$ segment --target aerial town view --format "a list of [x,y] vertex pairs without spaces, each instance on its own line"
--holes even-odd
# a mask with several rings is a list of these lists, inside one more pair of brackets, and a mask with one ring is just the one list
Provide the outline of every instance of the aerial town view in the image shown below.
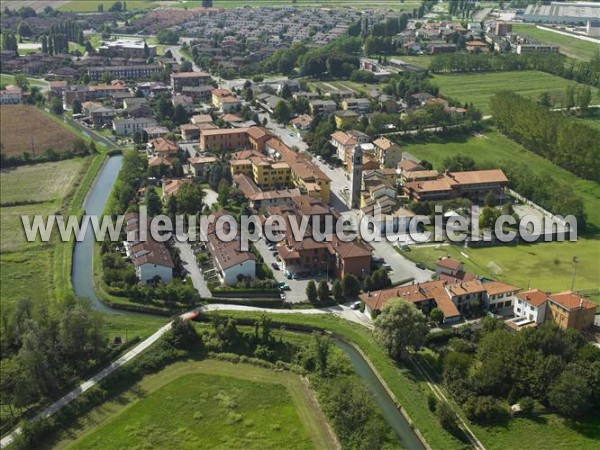
[[600,1],[468,0],[1,0],[0,17],[0,449],[237,449],[582,450],[600,449]]

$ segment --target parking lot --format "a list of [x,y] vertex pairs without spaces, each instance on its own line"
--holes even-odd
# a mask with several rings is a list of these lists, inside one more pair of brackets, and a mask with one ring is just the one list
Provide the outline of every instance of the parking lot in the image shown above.
[[326,277],[317,278],[296,279],[288,279],[285,275],[283,270],[276,270],[272,268],[273,263],[279,263],[271,250],[267,246],[266,240],[262,239],[254,244],[262,256],[265,262],[273,272],[275,279],[279,282],[287,283],[291,290],[285,291],[286,297],[286,301],[292,303],[307,302],[306,294],[305,294],[307,285],[310,280],[314,279],[317,283],[323,279]]

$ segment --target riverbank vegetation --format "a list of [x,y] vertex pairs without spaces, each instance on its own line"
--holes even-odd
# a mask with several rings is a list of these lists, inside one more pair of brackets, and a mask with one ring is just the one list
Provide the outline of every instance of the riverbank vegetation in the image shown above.
[[[177,431],[182,421],[201,425],[203,436],[210,435],[234,445],[243,444],[252,448],[262,448],[270,442],[293,448],[310,440],[315,448],[336,448],[336,438],[330,433],[323,413],[327,416],[343,448],[379,448],[392,446],[398,441],[384,420],[370,393],[353,371],[348,359],[326,336],[294,333],[275,326],[264,314],[246,325],[238,325],[235,318],[212,314],[209,324],[195,325],[176,319],[172,329],[152,349],[119,370],[50,418],[26,424],[19,442],[23,448],[31,448],[43,444],[43,448],[74,443],[76,448],[92,445],[98,438],[126,442],[133,446],[148,439],[158,446],[166,439],[171,443],[178,442],[182,445],[195,439],[193,431],[182,435]],[[199,373],[212,374],[218,393],[208,389],[190,398],[193,389],[182,376]],[[153,408],[152,426],[142,418],[151,406],[161,402],[161,409],[170,413],[157,425],[154,415],[162,413]],[[205,405],[215,402],[211,411],[223,409],[223,415],[207,415],[197,409],[199,397]],[[314,393],[297,375],[307,377],[319,400],[322,410],[313,397]],[[268,383],[274,386],[255,388],[246,382],[251,381],[255,383]],[[264,388],[280,392],[277,396],[264,397]],[[164,408],[164,402],[177,404],[178,408]],[[231,377],[221,384],[220,376]],[[269,426],[259,427],[266,419]],[[254,416],[258,406],[261,416]],[[202,378],[194,377],[201,386]],[[247,390],[243,395],[241,385]]]

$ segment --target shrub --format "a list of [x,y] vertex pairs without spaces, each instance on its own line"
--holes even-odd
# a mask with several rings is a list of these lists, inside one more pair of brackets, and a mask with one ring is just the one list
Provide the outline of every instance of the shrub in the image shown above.
[[496,398],[489,396],[481,396],[479,397],[472,397],[467,400],[463,406],[466,415],[471,421],[485,424],[500,420],[506,417],[506,410],[500,404]]
[[519,400],[519,405],[521,408],[522,413],[525,415],[530,415],[533,413],[535,404],[533,399],[530,397],[523,397],[523,398]]
[[456,414],[452,409],[447,402],[444,401],[437,404],[435,412],[438,419],[443,428],[450,432],[455,432],[459,429],[458,418]]
[[430,392],[427,398],[427,402],[428,408],[431,412],[435,412],[437,404],[437,398],[431,393]]

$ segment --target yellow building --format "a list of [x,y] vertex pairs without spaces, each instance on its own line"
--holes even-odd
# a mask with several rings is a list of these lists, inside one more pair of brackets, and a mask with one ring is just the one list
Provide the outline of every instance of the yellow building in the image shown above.
[[280,161],[276,161],[257,151],[253,150],[244,150],[233,154],[230,164],[230,168],[232,177],[238,174],[244,174],[250,176],[260,189],[265,190],[283,189],[288,187],[291,183],[291,170],[288,164]]
[[358,123],[359,114],[354,111],[350,110],[344,110],[340,111],[335,111],[334,116],[337,129],[346,129],[354,127]]

